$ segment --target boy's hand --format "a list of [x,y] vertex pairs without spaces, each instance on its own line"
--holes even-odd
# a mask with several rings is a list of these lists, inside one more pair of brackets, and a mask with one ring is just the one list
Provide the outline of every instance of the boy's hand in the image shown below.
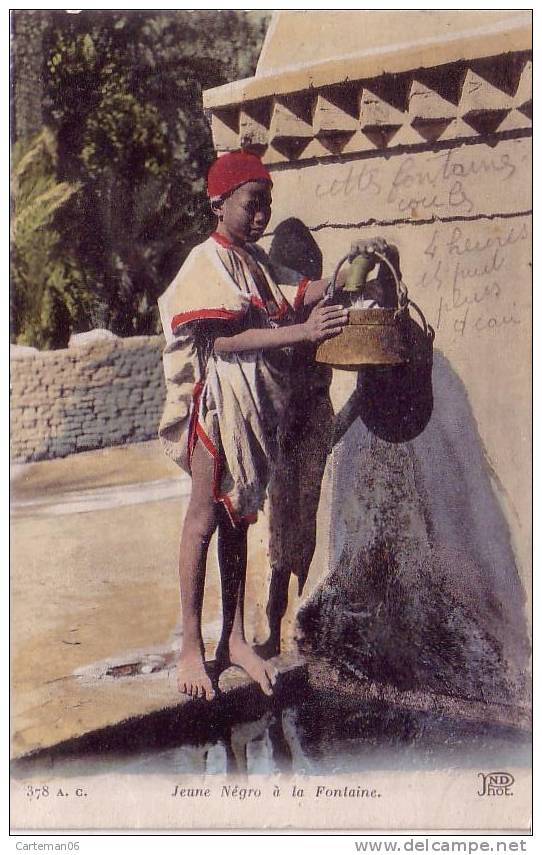
[[[396,246],[392,245],[386,245],[386,250],[382,253],[390,263],[398,276],[399,280],[401,280],[402,276],[400,268],[400,259],[399,252]],[[381,263],[378,276],[379,280],[389,287],[395,290],[395,279],[390,269],[387,264]]]
[[[361,256],[364,261],[363,265],[365,276],[381,261],[375,254],[375,251],[386,257],[392,265],[401,279],[399,251],[396,246],[390,245],[382,238],[375,238],[371,240],[362,240],[353,242],[351,246],[349,260],[351,262]],[[380,275],[386,280],[394,281],[391,273],[387,265],[382,263]]]
[[318,343],[339,334],[348,321],[348,310],[339,305],[326,305],[325,300],[323,298],[314,308],[306,321],[303,325],[305,334],[305,339],[313,343]]
[[350,263],[357,257],[362,256],[373,263],[371,269],[378,263],[378,259],[374,254],[375,250],[385,255],[388,247],[387,242],[382,238],[377,237],[377,238],[354,241],[351,245],[349,256]]
[[[400,257],[398,249],[395,245],[386,245],[386,251],[383,253],[393,266],[397,273],[400,279],[401,278],[400,267]],[[388,271],[387,265],[384,265]]]

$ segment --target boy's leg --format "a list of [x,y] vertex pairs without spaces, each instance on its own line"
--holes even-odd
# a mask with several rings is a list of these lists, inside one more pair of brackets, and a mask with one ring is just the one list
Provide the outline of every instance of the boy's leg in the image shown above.
[[287,609],[290,577],[296,566],[298,553],[294,546],[295,537],[291,527],[294,519],[296,527],[302,525],[305,510],[300,518],[299,485],[299,474],[300,468],[297,455],[291,452],[297,439],[292,430],[287,435],[290,441],[284,443],[268,489],[269,537],[269,555],[271,567],[271,574],[266,611],[268,620],[269,634],[266,640],[257,647],[258,651],[265,659],[280,653],[282,621]]
[[290,420],[286,425],[278,463],[269,487],[269,505],[270,527],[269,548],[271,575],[267,608],[269,636],[257,649],[266,658],[280,653],[282,620],[287,610],[290,576],[293,572],[297,577],[300,597],[309,572],[316,545],[316,524],[323,476],[330,447],[333,412],[327,386],[314,386],[313,369],[307,370],[305,365],[305,374],[299,372],[297,376],[306,379],[305,387],[312,390],[308,399],[301,392],[292,399]]
[[247,560],[247,526],[243,524],[236,527],[232,525],[224,510],[221,508],[219,519],[218,538],[219,563],[222,583],[223,625],[222,636],[217,653],[217,661],[224,667],[235,665],[242,667],[260,686],[265,694],[271,695],[277,675],[276,668],[270,663],[263,660],[246,641],[244,629],[244,603]]
[[282,564],[272,565],[266,613],[268,621],[269,633],[267,639],[256,647],[258,652],[266,659],[279,654],[281,647],[281,633],[282,621],[287,610],[289,586],[291,573],[289,567]]
[[179,572],[182,614],[182,648],[177,670],[177,684],[180,692],[196,697],[213,698],[215,693],[210,679],[205,667],[204,648],[201,629],[201,619],[207,555],[209,542],[217,524],[217,507],[213,495],[214,461],[199,442],[194,449],[191,466],[192,483],[191,496],[184,522],[179,555]]

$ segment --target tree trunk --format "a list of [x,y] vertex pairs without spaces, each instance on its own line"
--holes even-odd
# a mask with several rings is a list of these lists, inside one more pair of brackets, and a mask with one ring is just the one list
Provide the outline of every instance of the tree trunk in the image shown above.
[[12,55],[12,76],[11,85],[12,107],[12,140],[16,141],[24,138],[28,138],[39,132],[43,124],[42,107],[43,83],[42,71],[43,63],[43,38],[46,26],[46,12],[39,10],[16,10],[11,17]]

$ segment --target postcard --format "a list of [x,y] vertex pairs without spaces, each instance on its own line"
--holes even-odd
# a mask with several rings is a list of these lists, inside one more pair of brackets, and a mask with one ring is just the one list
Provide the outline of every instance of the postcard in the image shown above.
[[531,826],[531,410],[532,16],[528,10],[12,10],[11,421],[11,820],[13,832],[271,831],[529,834]]

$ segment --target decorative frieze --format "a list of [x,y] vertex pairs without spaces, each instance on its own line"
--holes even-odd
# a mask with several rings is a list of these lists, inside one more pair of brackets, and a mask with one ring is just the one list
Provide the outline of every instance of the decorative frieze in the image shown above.
[[528,61],[524,67],[523,72],[514,99],[514,107],[532,120],[532,61]]
[[316,136],[322,138],[340,135],[346,133],[352,133],[357,130],[359,123],[358,119],[359,111],[357,104],[353,104],[350,110],[346,109],[345,104],[340,102],[339,97],[326,93],[317,94],[312,125]]
[[225,108],[213,111],[211,119],[211,125],[213,138],[216,150],[220,152],[237,149],[240,145],[240,131],[239,108]]
[[421,147],[441,142],[528,131],[532,126],[532,63],[528,52],[517,52],[494,57],[414,70],[400,74],[388,74],[369,80],[352,81],[290,94],[267,97],[210,110],[214,143],[218,153],[242,147],[254,151],[268,164],[282,163],[414,146]]

